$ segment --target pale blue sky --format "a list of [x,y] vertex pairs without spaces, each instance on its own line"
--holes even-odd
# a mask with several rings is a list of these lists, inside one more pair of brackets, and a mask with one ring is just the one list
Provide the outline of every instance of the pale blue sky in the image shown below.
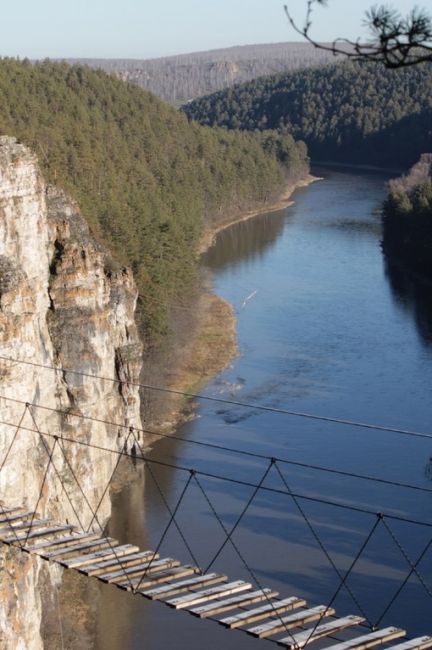
[[[0,56],[14,56],[34,58],[90,57],[147,58],[237,45],[300,40],[287,23],[283,10],[284,0],[42,0],[21,0],[17,2],[2,2]],[[318,40],[331,40],[340,34],[354,38],[362,34],[361,24],[364,13],[377,0],[329,0],[329,8],[317,9],[313,32]],[[425,8],[430,0],[389,0],[389,4],[405,13],[415,4]],[[293,13],[301,20],[307,0],[288,0]]]

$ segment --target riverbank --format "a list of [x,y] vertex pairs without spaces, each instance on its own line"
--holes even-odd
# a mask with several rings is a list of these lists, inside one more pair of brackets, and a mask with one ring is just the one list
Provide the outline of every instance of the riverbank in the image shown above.
[[[225,300],[206,289],[199,296],[194,307],[194,329],[181,350],[181,355],[177,355],[176,361],[168,366],[164,378],[168,392],[163,394],[164,410],[162,417],[152,418],[146,424],[146,429],[164,434],[173,433],[179,424],[191,418],[195,407],[195,401],[188,396],[198,393],[207,382],[226,368],[237,353],[236,328],[236,319],[233,307]],[[160,438],[156,435],[147,434],[146,441],[150,446]]]
[[[163,416],[143,417],[146,430],[165,435],[173,433],[180,424],[193,417],[196,404],[189,396],[197,394],[207,382],[224,370],[238,353],[236,335],[236,319],[233,307],[220,297],[214,294],[209,286],[211,280],[206,282],[192,306],[192,316],[187,338],[181,342],[181,354],[176,350],[170,355],[163,378],[163,384],[170,392],[163,393]],[[218,233],[239,222],[245,221],[261,214],[279,211],[293,204],[292,195],[298,189],[322,179],[308,173],[306,177],[288,185],[276,200],[253,210],[236,212],[205,231],[199,246],[199,255],[212,246]],[[160,409],[153,407],[157,396],[142,394],[143,411],[159,413]],[[160,439],[157,435],[146,434],[146,443],[151,446]]]
[[274,201],[252,210],[240,211],[229,216],[225,219],[220,220],[217,224],[213,224],[205,230],[198,248],[199,255],[203,253],[214,244],[215,239],[218,233],[238,222],[245,221],[261,214],[275,212],[286,208],[293,204],[292,196],[296,190],[301,188],[306,187],[312,183],[323,179],[308,173],[307,176],[293,183],[289,183],[280,196]]
[[311,165],[315,167],[322,167],[339,170],[352,170],[356,172],[377,173],[382,173],[399,175],[405,171],[403,168],[395,168],[383,167],[376,165],[369,165],[365,163],[355,163],[331,161],[312,160]]

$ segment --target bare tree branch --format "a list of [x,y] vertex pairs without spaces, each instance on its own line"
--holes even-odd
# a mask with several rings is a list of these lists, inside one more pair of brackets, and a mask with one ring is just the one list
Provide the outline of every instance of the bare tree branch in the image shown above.
[[307,0],[305,17],[302,27],[295,21],[287,5],[283,6],[289,22],[294,30],[316,48],[321,49],[356,60],[365,60],[383,63],[388,68],[397,68],[410,66],[426,61],[432,61],[432,19],[428,13],[415,7],[406,17],[402,17],[399,13],[390,7],[383,5],[374,6],[367,12],[364,23],[370,32],[370,39],[363,42],[359,39],[354,41],[346,38],[337,38],[330,44],[321,43],[312,37],[311,32],[313,21],[313,13],[316,5],[327,6],[329,0]]

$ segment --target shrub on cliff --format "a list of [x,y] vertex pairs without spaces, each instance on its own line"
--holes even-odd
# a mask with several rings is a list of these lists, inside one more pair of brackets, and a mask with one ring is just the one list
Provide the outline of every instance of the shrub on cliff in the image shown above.
[[389,194],[384,206],[383,217],[383,247],[392,256],[406,263],[415,270],[426,274],[432,278],[432,154],[424,154],[416,165],[410,170],[409,174],[389,183]]

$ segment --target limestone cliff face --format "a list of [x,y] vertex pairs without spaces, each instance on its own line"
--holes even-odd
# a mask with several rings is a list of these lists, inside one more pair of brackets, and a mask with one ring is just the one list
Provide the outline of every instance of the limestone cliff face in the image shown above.
[[[131,427],[141,427],[138,389],[134,386],[93,379],[90,374],[137,383],[141,367],[141,346],[133,317],[137,293],[130,270],[115,268],[106,253],[91,236],[77,206],[59,189],[46,186],[34,155],[12,138],[0,137],[0,355],[17,361],[0,360],[0,465],[13,439],[13,445],[0,474],[0,501],[9,506],[24,505],[56,520],[86,527],[97,527],[86,501],[94,508],[100,503],[97,521],[103,525],[110,513],[109,493],[105,489],[117,460],[115,455],[42,436],[35,430],[105,447],[121,449],[124,445]],[[41,627],[45,603],[40,594],[49,591],[46,586],[62,579],[40,561],[14,550],[0,546],[0,650],[39,650],[45,647]],[[54,444],[53,462],[44,482],[48,458]],[[96,420],[119,423],[125,426],[107,425]],[[42,405],[45,409],[28,406],[24,403]],[[80,418],[79,414],[91,417],[93,421]],[[36,365],[22,365],[22,360]],[[39,367],[52,366],[55,371]],[[71,466],[80,485],[74,479]]]

